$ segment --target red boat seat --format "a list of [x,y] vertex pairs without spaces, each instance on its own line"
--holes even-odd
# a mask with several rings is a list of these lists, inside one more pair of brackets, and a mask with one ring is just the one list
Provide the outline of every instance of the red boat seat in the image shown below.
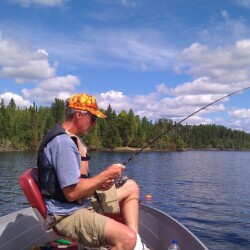
[[46,207],[38,185],[38,169],[36,168],[32,168],[28,169],[21,175],[19,179],[19,183],[22,188],[25,195],[32,208],[36,211],[36,209],[45,220],[46,218]]

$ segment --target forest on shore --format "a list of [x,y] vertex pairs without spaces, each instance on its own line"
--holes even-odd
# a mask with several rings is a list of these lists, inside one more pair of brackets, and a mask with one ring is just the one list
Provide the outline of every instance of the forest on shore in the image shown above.
[[[109,104],[108,110],[101,110],[107,115],[108,119],[99,119],[97,123],[88,135],[82,138],[91,150],[115,149],[123,147],[140,148],[146,145],[155,138],[164,133],[160,138],[150,145],[149,150],[161,150],[180,151],[192,149],[209,150],[250,150],[250,134],[243,131],[233,130],[220,125],[187,125],[180,124],[176,126],[176,123],[168,119],[159,119],[153,123],[145,117],[141,118],[135,114],[131,108],[128,112],[123,109],[118,115]],[[50,107],[44,106],[37,107],[34,102],[30,107],[24,109],[18,108],[13,98],[9,103],[5,104],[2,98],[0,108],[0,149],[5,150],[37,150],[43,137],[54,124],[63,122],[64,116],[64,101],[55,97],[55,100]],[[175,125],[175,129],[170,129]]]

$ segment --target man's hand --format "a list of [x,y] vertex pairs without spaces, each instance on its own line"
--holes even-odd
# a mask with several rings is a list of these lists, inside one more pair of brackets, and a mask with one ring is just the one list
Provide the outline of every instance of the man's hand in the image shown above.
[[105,191],[111,188],[114,183],[114,180],[108,180],[107,182],[103,184],[103,185],[100,189],[100,190]]
[[[113,164],[107,168],[99,174],[93,177],[85,179],[80,179],[80,181],[75,185],[71,185],[64,188],[63,187],[63,192],[65,196],[68,201],[74,201],[80,198],[86,198],[93,194],[96,190],[104,188],[109,189],[111,184],[114,180],[120,176],[125,169],[125,166],[121,164]],[[103,187],[103,185],[107,185],[107,187]]]
[[114,164],[110,166],[105,170],[104,169],[104,173],[107,174],[108,180],[113,180],[119,177],[125,169],[125,166],[121,164]]

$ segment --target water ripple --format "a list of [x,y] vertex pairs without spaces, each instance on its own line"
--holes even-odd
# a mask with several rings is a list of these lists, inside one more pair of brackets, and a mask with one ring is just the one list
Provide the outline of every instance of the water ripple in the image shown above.
[[[250,184],[249,180],[250,172],[249,164],[250,160],[250,152],[231,152],[217,151],[213,152],[197,151],[180,153],[172,152],[144,152],[140,154],[126,166],[126,174],[136,180],[140,186],[141,194],[141,201],[158,209],[162,210],[175,218],[182,223],[203,241],[210,250],[233,250],[235,249],[244,250],[250,249]],[[0,183],[0,187],[1,193],[0,197],[1,215],[26,207],[28,205],[26,200],[18,183],[18,179],[21,173],[26,169],[36,165],[36,154],[33,152],[12,152],[10,153],[0,152],[0,166],[1,170]],[[128,153],[102,152],[91,152],[92,161],[90,162],[92,174],[96,173],[115,162],[124,162],[132,155]],[[150,201],[145,199],[146,194],[150,194],[153,197]]]

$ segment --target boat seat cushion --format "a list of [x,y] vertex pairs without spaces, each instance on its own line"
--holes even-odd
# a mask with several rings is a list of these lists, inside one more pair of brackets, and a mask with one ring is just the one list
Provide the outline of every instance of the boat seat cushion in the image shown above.
[[37,209],[43,218],[46,218],[46,207],[38,185],[38,169],[36,168],[32,168],[28,169],[21,175],[19,179],[19,183],[22,188],[25,195],[28,201],[33,209]]

